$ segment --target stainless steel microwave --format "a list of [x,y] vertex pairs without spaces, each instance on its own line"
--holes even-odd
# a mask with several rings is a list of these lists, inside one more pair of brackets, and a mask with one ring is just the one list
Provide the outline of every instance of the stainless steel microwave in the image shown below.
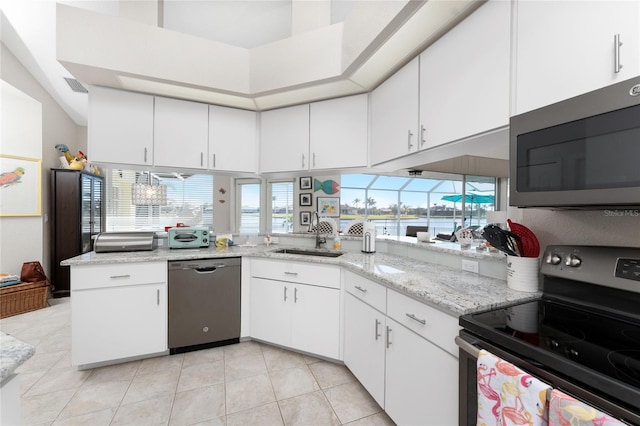
[[510,122],[510,205],[521,207],[543,207],[593,209],[609,207],[640,207],[640,76],[535,110],[511,117]]

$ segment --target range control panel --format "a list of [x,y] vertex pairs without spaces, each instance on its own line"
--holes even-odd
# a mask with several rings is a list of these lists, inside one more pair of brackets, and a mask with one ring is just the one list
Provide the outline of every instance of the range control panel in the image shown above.
[[620,258],[622,259],[618,259],[615,272],[615,276],[621,278],[629,279],[631,280],[640,281],[640,259]]
[[640,248],[600,246],[581,246],[551,245],[546,248],[541,260],[541,273],[546,276],[550,276],[625,290],[640,293]]

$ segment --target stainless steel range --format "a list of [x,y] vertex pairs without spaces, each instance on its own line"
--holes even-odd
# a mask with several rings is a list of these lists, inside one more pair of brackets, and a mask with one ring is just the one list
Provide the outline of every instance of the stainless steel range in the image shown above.
[[478,349],[485,349],[535,375],[553,386],[617,418],[632,424],[640,424],[640,248],[580,246],[549,246],[545,252],[541,268],[543,279],[543,296],[538,300],[460,317],[460,324],[463,328],[457,341],[460,347],[460,425],[476,424],[476,360]]

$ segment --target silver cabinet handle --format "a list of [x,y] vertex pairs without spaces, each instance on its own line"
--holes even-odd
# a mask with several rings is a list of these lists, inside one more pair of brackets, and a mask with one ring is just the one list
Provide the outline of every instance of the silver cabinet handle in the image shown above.
[[160,291],[158,288],[157,293],[157,304],[159,307],[160,303]]
[[388,325],[386,328],[386,347],[389,348],[392,343],[390,339],[390,335],[392,330]]
[[365,289],[359,286],[355,286],[356,289],[362,291],[360,292],[366,293],[367,291],[367,289]]
[[420,140],[421,146],[425,146],[424,145],[426,142],[425,137],[425,133],[426,129],[425,129],[424,125],[421,125],[421,131]]
[[201,157],[200,159],[201,163],[201,167],[203,166],[204,156],[203,152],[201,152]]
[[378,339],[381,335],[379,332],[379,325],[382,323],[377,319],[375,319],[375,340],[379,340]]
[[306,155],[302,154],[302,168],[306,167],[305,166],[305,156]]
[[213,159],[213,164],[212,168],[215,168],[216,166],[216,155],[214,152],[213,156],[212,161]]
[[618,74],[623,66],[620,62],[620,48],[623,44],[620,40],[620,34],[615,34],[614,37],[614,72]]
[[426,324],[426,320],[418,318],[413,314],[407,313],[406,312],[406,316],[424,325]]
[[412,142],[411,144],[411,139],[413,135],[413,132],[410,130],[408,130],[408,150],[411,150],[413,146]]
[[128,274],[124,275],[118,275],[110,276],[111,279],[117,279],[130,278],[130,275]]
[[312,163],[314,168],[316,167],[316,155],[314,151],[312,159]]
[[285,303],[287,299],[287,288],[288,287],[284,286],[284,299]]
[[298,291],[297,287],[295,288],[294,289],[294,303],[297,303],[297,291]]
[[147,163],[147,151],[148,151],[146,147],[144,149],[144,163]]

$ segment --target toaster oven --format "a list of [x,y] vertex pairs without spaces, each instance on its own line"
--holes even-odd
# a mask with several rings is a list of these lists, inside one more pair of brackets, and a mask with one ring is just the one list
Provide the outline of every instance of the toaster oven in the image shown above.
[[168,230],[168,248],[192,248],[209,247],[209,243],[210,239],[209,234],[209,229],[205,227],[176,227]]

